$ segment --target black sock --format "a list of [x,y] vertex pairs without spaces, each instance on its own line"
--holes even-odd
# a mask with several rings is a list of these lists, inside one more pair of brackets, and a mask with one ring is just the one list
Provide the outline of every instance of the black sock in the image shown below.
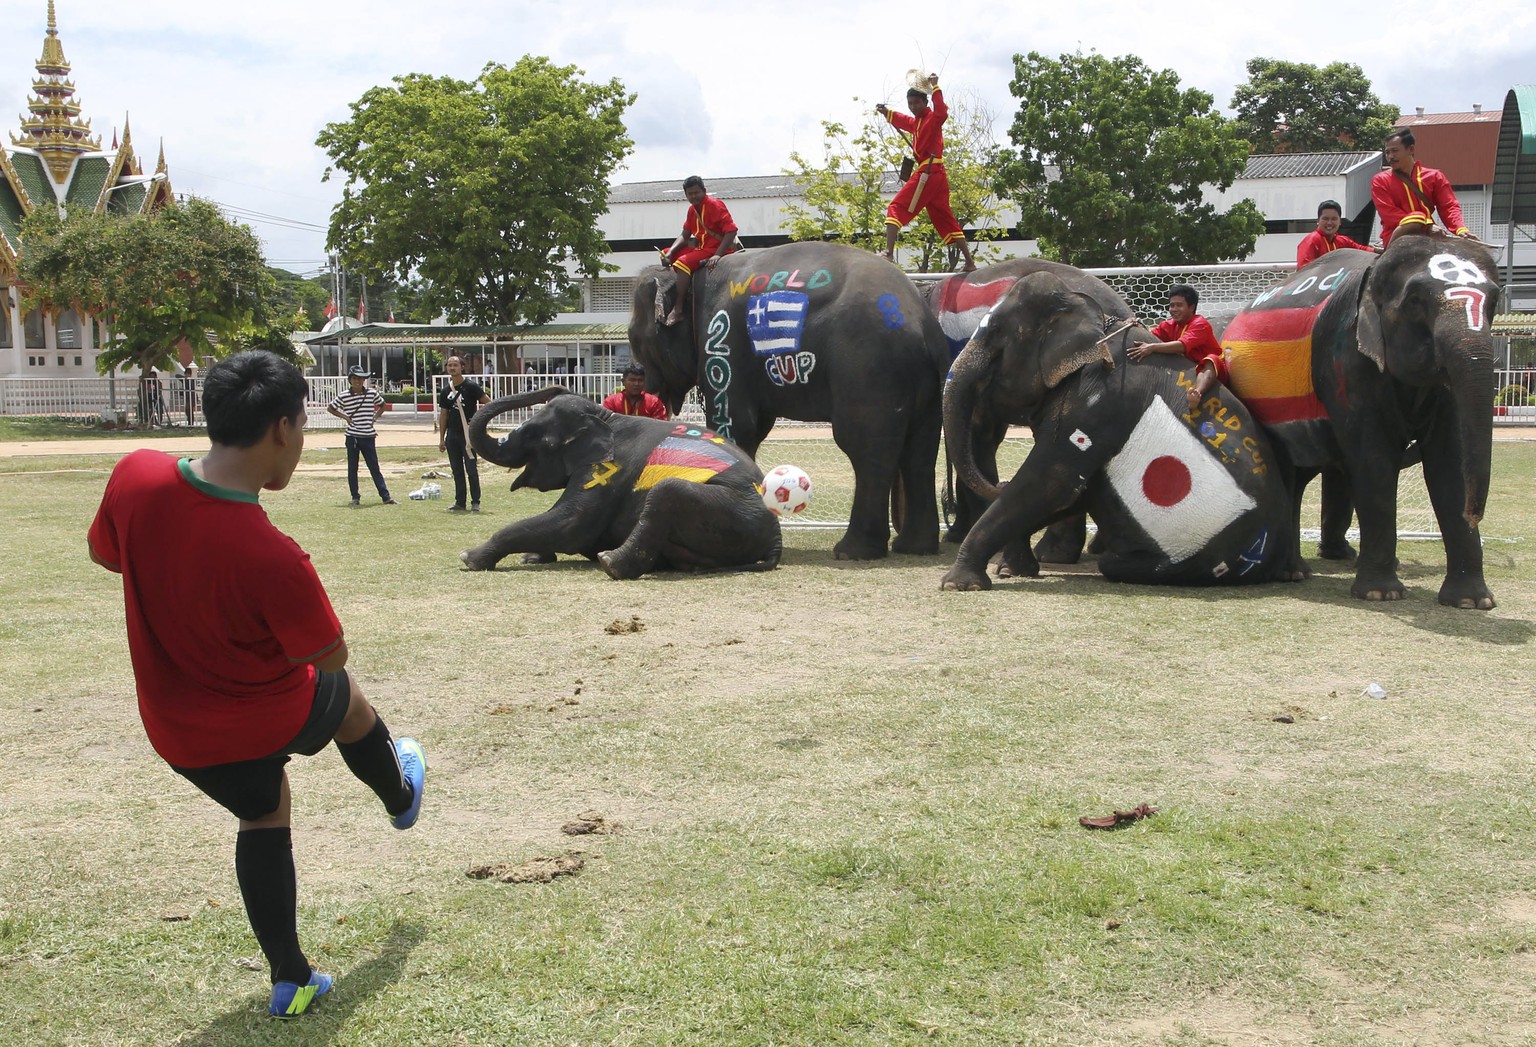
[[391,736],[381,717],[377,717],[374,727],[360,740],[350,743],[336,742],[337,746],[345,762],[354,775],[376,793],[391,816],[398,815],[410,807],[413,797],[411,787],[405,780]]
[[289,828],[248,829],[237,833],[235,859],[236,875],[249,921],[269,965],[273,982],[286,981],[302,985],[309,981],[311,968],[299,944],[296,926],[296,875],[292,854],[291,832]]

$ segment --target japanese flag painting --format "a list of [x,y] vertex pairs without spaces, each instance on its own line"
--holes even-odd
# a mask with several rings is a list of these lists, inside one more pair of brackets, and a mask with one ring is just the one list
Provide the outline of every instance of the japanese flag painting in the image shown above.
[[1154,398],[1143,414],[1122,451],[1109,462],[1106,472],[1112,487],[1131,515],[1173,563],[1182,562],[1200,551],[1229,524],[1258,504],[1241,489],[1211,451],[1161,399]]

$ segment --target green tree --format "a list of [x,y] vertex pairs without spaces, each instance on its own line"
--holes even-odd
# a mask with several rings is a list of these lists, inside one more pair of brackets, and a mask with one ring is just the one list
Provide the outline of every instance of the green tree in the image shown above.
[[301,325],[294,330],[319,330],[325,322],[324,311],[330,297],[328,283],[320,279],[307,279],[284,269],[268,267],[275,283],[272,298],[274,312],[291,318],[296,311],[303,313]]
[[[853,100],[865,114],[857,134],[850,139],[848,125],[834,121],[823,121],[823,156],[818,164],[797,151],[790,153],[790,166],[783,170],[804,191],[801,200],[786,204],[786,224],[791,240],[832,240],[876,252],[884,250],[886,207],[898,187],[894,174],[907,150],[906,142],[866,102]],[[945,166],[951,189],[951,206],[961,226],[973,230],[974,241],[1001,237],[1000,207],[993,191],[991,164],[995,149],[989,116],[969,99],[952,104],[945,125]],[[951,269],[958,261],[958,250],[945,248],[925,212],[904,230],[897,246],[914,254],[916,271],[927,272],[941,265]],[[973,250],[980,265],[992,259],[979,243]]]
[[1337,61],[1325,66],[1256,57],[1247,62],[1249,81],[1236,89],[1231,103],[1240,132],[1249,140],[1253,153],[1325,152],[1374,147],[1391,131],[1400,112],[1397,107],[1380,102],[1360,66]]
[[184,341],[203,351],[211,334],[227,352],[282,319],[272,311],[270,297],[274,282],[264,263],[259,241],[247,226],[230,224],[213,204],[193,198],[146,215],[78,212],[63,220],[53,208],[38,209],[23,224],[24,252],[18,269],[25,307],[56,311],[72,306],[108,326],[114,338],[98,355],[97,368],[102,374],[121,366],[138,366],[142,371],[171,369]]
[[1009,134],[1017,150],[1006,151],[995,182],[999,195],[1018,201],[1021,231],[1037,238],[1044,256],[1080,266],[1204,263],[1248,256],[1264,228],[1263,216],[1252,201],[1243,199],[1223,214],[1202,199],[1206,187],[1227,190],[1244,168],[1248,147],[1233,123],[1212,109],[1212,96],[1195,89],[1180,91],[1178,75],[1171,70],[1153,71],[1134,55],[1110,59],[1095,53],[1062,55],[1058,61],[1033,52],[1014,56],[1015,74],[1009,89],[1020,105]]
[[330,221],[329,246],[341,252],[349,268],[403,282],[418,275],[427,282],[423,303],[430,316],[446,313],[450,320],[500,324],[541,323],[551,318],[572,281],[568,266],[589,277],[600,273],[606,248],[597,223],[607,209],[608,179],[633,146],[621,118],[634,99],[616,78],[605,83],[584,82],[575,66],[556,66],[543,57],[525,56],[510,68],[491,62],[474,82],[415,74],[395,78],[392,87],[373,87],[351,106],[351,119],[325,126],[317,141],[348,180]]

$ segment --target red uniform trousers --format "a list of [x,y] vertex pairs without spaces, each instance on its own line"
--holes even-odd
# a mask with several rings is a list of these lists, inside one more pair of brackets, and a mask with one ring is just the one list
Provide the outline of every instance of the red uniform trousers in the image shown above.
[[[917,170],[890,203],[885,224],[903,228],[926,210],[933,225],[945,244],[963,240],[964,234],[950,207],[950,190],[943,162],[934,162]],[[927,179],[921,200],[913,200],[919,181],[926,172]]]

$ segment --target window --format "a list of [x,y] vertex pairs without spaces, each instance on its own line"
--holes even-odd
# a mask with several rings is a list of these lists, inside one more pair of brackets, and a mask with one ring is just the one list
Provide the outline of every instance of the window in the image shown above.
[[82,366],[82,356],[74,356],[74,366],[78,367]]
[[27,313],[24,322],[24,338],[26,347],[32,349],[41,349],[46,348],[43,317],[39,311],[34,310]]
[[[73,309],[67,309],[60,313],[55,324],[56,334],[56,347],[63,349],[72,349],[81,347],[80,334],[80,320]],[[60,365],[64,362],[60,358]]]

